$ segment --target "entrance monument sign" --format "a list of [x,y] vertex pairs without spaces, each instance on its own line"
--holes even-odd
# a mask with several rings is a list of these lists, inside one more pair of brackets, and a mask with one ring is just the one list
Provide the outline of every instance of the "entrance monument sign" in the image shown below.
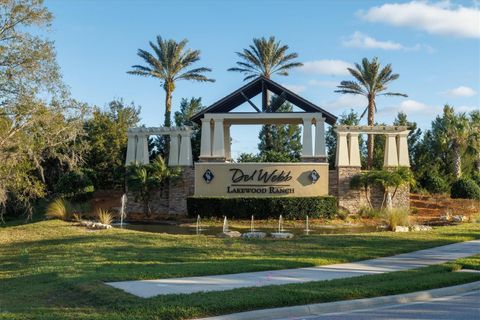
[[211,163],[201,162],[195,164],[195,191],[194,196],[203,197],[275,197],[282,196],[307,197],[328,195],[328,163],[322,163],[237,163],[233,164],[227,163]]

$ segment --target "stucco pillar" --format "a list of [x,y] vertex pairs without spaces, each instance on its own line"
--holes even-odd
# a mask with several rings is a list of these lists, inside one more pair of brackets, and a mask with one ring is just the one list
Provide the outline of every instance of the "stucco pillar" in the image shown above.
[[201,138],[201,144],[200,157],[211,157],[212,153],[211,142],[212,138],[211,137],[211,126],[210,119],[201,118],[202,125]]
[[191,132],[189,131],[182,131],[180,134],[181,138],[180,143],[180,151],[179,156],[178,165],[183,166],[189,166],[193,165],[192,155],[191,138]]
[[143,164],[148,164],[149,162],[148,141],[148,136],[144,134],[138,134],[137,137],[136,154],[135,158],[136,162]]
[[349,149],[349,165],[352,167],[361,167],[361,163],[359,145],[358,133],[349,133],[348,145]]
[[225,156],[226,160],[231,160],[231,144],[230,129],[231,125],[230,124],[226,124],[225,126],[224,124],[224,142]]
[[136,134],[131,133],[127,133],[128,140],[127,145],[126,161],[126,165],[128,165],[135,162],[136,149],[137,145],[137,138]]
[[397,134],[395,133],[387,133],[386,136],[385,150],[384,159],[384,167],[397,167],[398,165],[398,160],[397,143],[396,138]]
[[336,160],[336,164],[335,164],[337,168],[343,166],[343,167],[351,165],[350,164],[348,151],[347,132],[337,132],[337,139]]
[[224,158],[225,156],[225,143],[224,134],[223,119],[214,119],[214,135],[213,142],[212,155],[213,157]]
[[321,117],[317,119],[316,118],[315,133],[315,156],[322,157],[326,157],[325,131],[324,126],[325,118]]
[[304,118],[303,121],[303,130],[302,153],[302,157],[310,157],[313,155],[312,144],[312,119],[310,118]]
[[178,133],[173,133],[169,135],[170,139],[169,158],[168,165],[171,166],[178,166],[179,162],[179,137]]
[[401,166],[410,167],[409,155],[408,144],[408,139],[407,141],[408,136],[408,132],[403,132],[398,135],[397,140],[398,160],[398,165]]

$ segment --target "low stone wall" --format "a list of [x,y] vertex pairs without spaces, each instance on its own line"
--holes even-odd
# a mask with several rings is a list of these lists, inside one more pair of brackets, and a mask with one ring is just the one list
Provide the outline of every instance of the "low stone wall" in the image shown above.
[[[363,208],[369,206],[368,199],[376,210],[377,209],[381,208],[384,201],[384,189],[380,186],[371,187],[367,193],[363,190],[352,190],[350,187],[350,182],[353,176],[360,174],[362,171],[360,167],[340,167],[336,170],[330,170],[330,176],[337,176],[337,181],[336,195],[334,186],[329,186],[330,194],[338,197],[338,202],[339,208],[349,211],[351,213],[358,213]],[[393,197],[394,191],[395,195],[392,199],[392,207],[397,208],[410,208],[410,186],[404,186],[399,188],[395,191],[393,187],[389,191]],[[334,179],[330,178],[333,184]]]
[[193,195],[194,189],[194,167],[182,167],[182,173],[179,178],[169,182],[167,186],[161,190],[157,190],[153,192],[150,203],[151,215],[147,217],[144,213],[144,206],[141,202],[136,202],[134,194],[131,191],[127,192],[127,208],[126,208],[128,220],[156,220],[163,219],[168,215],[187,215],[187,205],[186,203],[187,197]]

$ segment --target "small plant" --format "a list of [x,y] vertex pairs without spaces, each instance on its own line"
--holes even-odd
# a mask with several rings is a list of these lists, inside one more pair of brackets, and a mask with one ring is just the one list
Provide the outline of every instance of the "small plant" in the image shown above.
[[111,224],[113,220],[113,216],[108,210],[100,209],[99,209],[97,214],[99,222],[106,225],[111,225]]
[[389,226],[390,230],[394,230],[397,226],[409,226],[410,223],[409,218],[409,213],[408,209],[402,208],[396,208],[389,210],[385,211],[385,217]]
[[49,217],[47,218],[64,220],[65,221],[69,219],[70,217],[71,204],[66,200],[62,198],[57,198],[49,204],[46,211],[46,216]]

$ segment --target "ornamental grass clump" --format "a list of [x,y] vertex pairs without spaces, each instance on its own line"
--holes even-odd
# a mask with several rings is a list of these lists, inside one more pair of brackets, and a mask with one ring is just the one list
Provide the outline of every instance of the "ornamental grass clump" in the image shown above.
[[48,205],[46,212],[46,216],[49,218],[54,219],[58,219],[66,221],[70,218],[70,214],[71,204],[66,200],[62,198],[57,198]]
[[385,212],[385,218],[389,227],[390,230],[394,230],[398,226],[409,226],[410,224],[409,213],[408,209],[402,208],[393,208],[395,209],[387,210]]
[[99,209],[97,214],[99,222],[106,225],[111,225],[111,224],[113,220],[113,216],[108,210],[100,209]]

